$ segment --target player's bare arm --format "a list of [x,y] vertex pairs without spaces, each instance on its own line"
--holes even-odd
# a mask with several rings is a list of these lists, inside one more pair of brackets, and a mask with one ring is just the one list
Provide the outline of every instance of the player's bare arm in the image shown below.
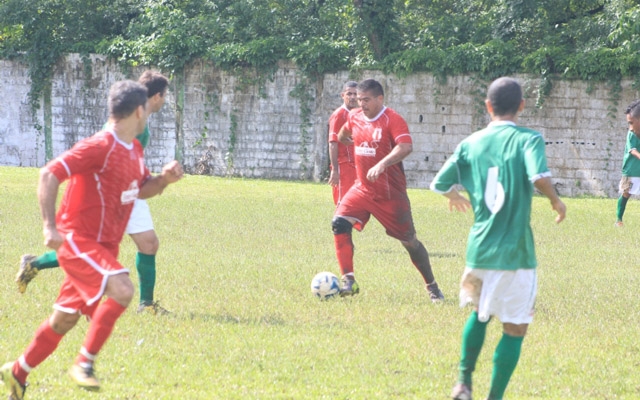
[[58,232],[55,219],[56,208],[56,202],[60,183],[56,176],[47,169],[43,167],[40,172],[37,194],[43,222],[43,233],[45,246],[57,250],[64,241],[62,235]]
[[635,149],[631,149],[629,153],[635,157],[639,159],[640,159],[640,153],[637,149],[633,148]]
[[144,182],[140,189],[139,196],[140,199],[146,199],[162,193],[162,192],[168,185],[176,182],[182,178],[184,174],[182,167],[178,162],[174,160],[163,167],[161,174],[151,177]]
[[399,143],[393,148],[391,152],[367,172],[367,179],[372,182],[374,182],[385,172],[386,168],[402,161],[412,152],[413,147],[411,143]]
[[457,210],[455,211],[465,212],[471,208],[471,204],[469,200],[460,194],[456,189],[452,189],[452,190],[448,192],[443,194],[448,199],[449,205],[449,211]]
[[343,126],[340,130],[338,134],[338,140],[342,143],[346,145],[350,145],[353,144],[352,136],[352,132],[348,130]]
[[328,184],[332,186],[337,186],[339,183],[339,174],[338,151],[338,142],[329,142],[329,155],[331,167],[330,176],[329,174]]
[[553,185],[549,177],[545,177],[538,179],[534,182],[534,186],[543,194],[550,200],[552,207],[558,214],[555,220],[557,224],[558,223],[562,222],[566,215],[566,207],[557,194]]

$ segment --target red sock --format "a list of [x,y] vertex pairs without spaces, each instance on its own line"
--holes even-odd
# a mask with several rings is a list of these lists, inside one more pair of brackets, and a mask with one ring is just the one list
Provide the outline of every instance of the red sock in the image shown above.
[[76,364],[83,363],[93,363],[94,359],[110,335],[118,318],[122,315],[126,308],[111,298],[106,298],[108,299],[98,306],[92,317],[91,323],[81,350],[76,359]]
[[341,273],[343,276],[349,273],[353,273],[353,262],[354,248],[351,233],[342,233],[340,234],[335,234],[334,237],[335,246],[336,250],[336,254]]
[[46,319],[38,328],[33,339],[17,362],[15,362],[12,371],[17,380],[24,386],[28,374],[51,354],[53,353],[64,335],[59,334],[52,329],[49,323],[49,319]]

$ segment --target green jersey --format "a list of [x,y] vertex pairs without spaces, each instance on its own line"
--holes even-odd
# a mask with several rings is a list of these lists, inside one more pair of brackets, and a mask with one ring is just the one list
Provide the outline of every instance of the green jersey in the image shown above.
[[625,147],[625,153],[623,158],[622,173],[623,176],[636,177],[640,177],[640,160],[631,154],[631,150],[635,149],[636,150],[640,151],[640,139],[632,132],[634,131],[629,130],[627,135],[627,139]]
[[148,124],[146,124],[144,129],[143,132],[136,136],[136,138],[141,144],[144,150],[146,148],[149,143],[150,139],[150,133],[149,131]]
[[540,133],[533,130],[517,126],[512,122],[491,122],[488,127],[473,134],[461,142],[436,176],[430,186],[433,191],[443,193],[450,191],[454,185],[462,185],[468,192],[474,212],[474,223],[469,233],[466,258],[469,268],[501,270],[531,269],[537,267],[532,229],[530,225],[531,206],[535,180],[551,175],[547,167],[544,139]]

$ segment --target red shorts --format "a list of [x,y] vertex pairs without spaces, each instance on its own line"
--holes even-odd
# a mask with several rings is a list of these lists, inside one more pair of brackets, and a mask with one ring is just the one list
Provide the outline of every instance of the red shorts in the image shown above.
[[382,225],[386,229],[386,233],[390,236],[402,241],[407,242],[412,240],[416,233],[413,222],[410,204],[408,197],[406,194],[400,198],[388,200],[373,200],[370,195],[366,194],[357,188],[353,186],[342,199],[335,212],[334,216],[349,217],[357,220],[353,227],[359,231],[363,230],[371,215],[373,215]]
[[61,267],[65,273],[65,278],[54,306],[55,309],[68,313],[79,313],[91,316],[99,303],[99,300],[103,297],[108,278],[112,275],[130,272],[117,261],[118,247],[110,248],[96,241],[82,238],[69,233],[65,236],[65,241],[57,251],[57,257]]
[[357,177],[355,165],[351,163],[346,162],[339,164],[340,171],[339,172],[339,184],[333,187],[333,196],[334,204],[338,204],[348,191],[354,183]]

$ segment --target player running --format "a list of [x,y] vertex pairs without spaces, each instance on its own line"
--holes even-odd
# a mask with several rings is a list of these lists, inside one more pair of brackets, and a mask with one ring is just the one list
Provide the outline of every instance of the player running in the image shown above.
[[[551,181],[545,154],[545,141],[539,132],[516,125],[517,115],[525,108],[521,87],[515,79],[499,78],[490,85],[485,103],[492,120],[488,127],[473,134],[461,142],[436,176],[430,186],[433,191],[444,194],[449,200],[449,208],[461,211],[473,208],[475,219],[468,240],[465,270],[462,277],[460,295],[461,307],[472,302],[475,307],[463,329],[458,382],[453,389],[451,397],[458,400],[471,400],[472,375],[483,344],[487,325],[493,315],[503,323],[503,334],[493,356],[494,366],[488,400],[501,400],[519,359],[523,339],[532,320],[537,289],[536,260],[530,217],[534,186],[550,200],[552,208],[557,212],[556,222],[562,222],[567,209],[556,193]],[[455,189],[455,185],[461,185],[469,192],[470,202]]]

